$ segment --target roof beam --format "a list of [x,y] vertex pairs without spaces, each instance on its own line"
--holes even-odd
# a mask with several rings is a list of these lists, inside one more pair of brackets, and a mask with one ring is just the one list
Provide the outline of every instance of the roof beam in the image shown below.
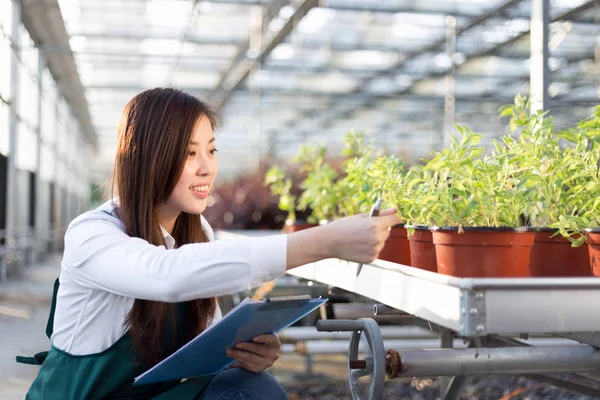
[[[493,91],[487,91],[479,95],[458,95],[455,101],[466,103],[511,103],[514,99],[514,95],[503,95]],[[444,99],[443,95],[424,94],[412,93],[404,93],[400,95],[392,94],[381,94],[377,95],[377,99],[382,100],[404,100],[443,103]],[[331,98],[331,94],[313,91],[301,91],[295,90],[283,91],[268,89],[263,90],[264,94],[270,94],[295,96],[299,99],[304,96],[312,98],[321,101]],[[346,108],[356,108],[366,101],[374,99],[372,95],[367,93],[355,93],[345,95],[339,104],[344,107],[344,110],[340,110],[340,114],[351,111]],[[284,106],[288,102],[284,99],[279,98],[271,99],[265,97],[261,100],[263,107],[268,106],[273,100],[274,104]],[[565,100],[565,102],[571,104],[593,105],[597,103],[597,99],[591,99],[587,101],[583,100]],[[320,108],[316,105],[311,108],[311,116],[316,116],[321,112],[325,112],[325,108]],[[298,100],[295,104],[292,99],[290,104],[297,107]],[[302,121],[302,119],[296,119],[296,121]],[[550,101],[554,101],[551,97]]]
[[[83,36],[92,39],[103,39],[142,40],[152,39],[163,40],[179,40],[180,36],[176,34],[171,34],[160,32],[153,32],[121,30],[118,28],[100,32],[81,30],[72,32],[72,36]],[[208,38],[195,35],[188,35],[184,40],[190,43],[200,45],[226,45],[235,44],[230,39],[216,36]]]
[[[395,43],[394,46],[377,45],[373,45],[362,43],[355,44],[351,43],[335,43],[326,38],[321,38],[323,39],[303,37],[302,43],[302,47],[306,49],[318,49],[325,44],[333,50],[346,51],[365,49],[370,50],[378,50],[385,51],[401,49],[402,43]],[[82,36],[91,39],[113,39],[135,41],[140,41],[149,39],[154,40],[179,40],[178,36],[167,34],[151,34],[147,35],[142,32],[125,32],[111,31],[103,33],[87,33],[83,32],[75,33],[71,36]],[[216,37],[205,38],[189,35],[183,41],[196,45],[218,46],[223,45],[233,45],[241,48],[245,45],[245,41],[236,42],[229,39],[224,39]],[[51,52],[72,52],[69,47],[52,47],[48,46],[44,49]],[[428,42],[427,38],[419,39],[411,37],[410,42],[415,43]],[[91,51],[93,53],[114,53],[109,51]],[[90,51],[77,51],[78,54],[90,52]]]
[[[451,14],[457,17],[473,18],[473,13],[462,11],[457,11],[451,2],[447,2],[450,6],[443,8],[438,7],[433,10],[431,7],[423,6],[427,2],[412,1],[405,4],[388,4],[391,2],[382,1],[377,4],[375,9],[367,8],[372,4],[366,3],[362,3],[348,4],[343,1],[328,0],[325,7],[335,10],[344,11],[366,12],[387,14],[404,13],[412,13],[436,15],[444,15]],[[264,0],[210,0],[207,2],[218,4],[227,4],[239,6],[264,6],[268,2]],[[86,0],[84,6],[104,6],[108,7],[119,4],[124,0]],[[528,12],[521,12],[514,15],[515,18],[529,18]],[[136,3],[144,3],[148,0],[127,0],[127,2]]]
[[[138,70],[142,64],[149,63],[162,65],[171,63],[174,56],[152,56],[150,61],[145,56],[139,55],[135,59],[133,55],[126,53],[99,53],[77,52],[77,56],[94,55],[103,55],[108,57],[103,61],[93,60],[95,69],[109,69],[120,68]],[[329,66],[315,66],[295,65],[292,64],[288,65],[275,65],[263,66],[261,69],[269,72],[291,74],[295,73],[300,74],[315,74],[322,73],[329,70]],[[335,70],[348,75],[359,74],[372,74],[377,73],[378,69],[374,68],[366,69],[358,69],[350,67],[336,67]],[[585,55],[571,56],[552,55],[551,57],[557,57],[565,60],[568,65],[576,62],[594,58],[594,53]],[[525,60],[529,58],[529,54],[519,53],[498,55],[498,59],[515,60]],[[212,66],[208,65],[194,66],[193,71],[199,73],[216,73],[216,66]],[[481,74],[483,75],[471,74],[462,74],[467,77],[492,78],[504,78],[505,76]],[[197,61],[197,57],[193,56],[186,56],[180,58],[180,63],[188,61]],[[528,74],[524,73],[521,75],[515,75],[515,79],[519,77],[528,77]],[[116,60],[117,57],[122,57],[122,60]],[[180,65],[180,69],[186,69]]]
[[[429,101],[436,100],[443,101],[443,95],[425,94],[407,92],[400,94],[392,94],[349,93],[340,98],[337,104],[345,106],[356,107],[360,107],[362,103],[374,100],[398,100],[407,99],[416,100],[420,99]],[[282,105],[286,104],[286,99],[281,97],[282,96],[296,97],[290,101],[290,104],[298,106],[299,99],[306,97],[321,101],[326,100],[331,98],[333,94],[319,91],[288,89],[273,88],[261,89],[263,106],[270,101],[268,95],[279,96],[275,100],[278,104]],[[512,101],[513,96],[498,96],[499,91],[495,90],[487,90],[476,95],[458,96],[456,101],[461,101],[468,102],[470,98],[477,102],[483,99],[508,101]],[[105,90],[110,91],[138,92],[145,89],[145,87],[140,85],[93,85],[84,88],[99,91]],[[586,86],[596,84],[593,79],[583,82],[579,78],[570,80],[563,79],[559,80],[555,80],[551,83],[567,83],[573,88]],[[204,98],[208,93],[207,89],[196,88],[192,87],[176,87],[179,89],[187,91]],[[527,81],[527,76],[502,77],[501,85]],[[590,99],[586,102],[592,104],[598,101],[598,99]],[[91,102],[92,110],[96,109],[96,102]],[[351,111],[344,108],[340,113],[346,113]],[[578,100],[582,103],[586,100]],[[310,114],[314,117],[314,112]]]
[[[251,38],[240,47],[239,51],[226,71],[222,76],[219,82],[212,91],[210,98],[216,110],[219,111],[227,101],[231,94],[242,85],[252,70],[263,61],[278,44],[282,43],[287,36],[294,28],[297,23],[313,8],[318,6],[319,0],[304,0],[298,7],[292,16],[288,19],[284,25],[272,38],[266,45],[261,48],[258,55],[255,59],[243,66],[241,75],[237,78],[232,74],[238,69],[245,58],[247,52],[251,45]],[[274,16],[274,13],[269,13],[270,8],[282,5],[280,0],[274,0],[267,10],[267,15]],[[269,20],[265,19],[262,24],[263,27],[268,26]]]

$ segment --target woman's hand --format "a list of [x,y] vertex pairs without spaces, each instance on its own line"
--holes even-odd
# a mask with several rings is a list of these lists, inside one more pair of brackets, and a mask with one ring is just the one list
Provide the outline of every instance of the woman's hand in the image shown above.
[[401,218],[395,214],[396,208],[382,210],[379,217],[370,217],[366,214],[360,214],[336,220],[321,226],[288,234],[287,263],[287,269],[328,258],[337,258],[353,262],[368,263],[376,259],[390,233],[390,228],[402,222]]
[[236,349],[231,349],[226,352],[228,356],[236,360],[229,368],[243,368],[252,372],[258,373],[262,372],[273,365],[275,361],[279,358],[281,344],[277,335],[270,334],[256,336],[252,342],[241,342],[236,345]]
[[330,250],[333,257],[343,259],[348,261],[364,263],[369,263],[376,259],[389,236],[391,227],[402,222],[400,217],[395,214],[396,208],[386,209],[381,211],[380,216],[374,217],[370,217],[365,213],[336,220],[329,223],[323,226],[324,230],[328,230],[328,236],[335,239],[331,245]]

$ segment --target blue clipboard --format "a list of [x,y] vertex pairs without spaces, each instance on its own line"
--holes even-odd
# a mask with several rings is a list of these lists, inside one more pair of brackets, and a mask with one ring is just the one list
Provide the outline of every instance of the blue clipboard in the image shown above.
[[311,299],[307,296],[303,298],[254,300],[247,298],[223,317],[220,321],[215,323],[163,361],[134,379],[134,385],[140,385],[215,374],[223,370],[235,361],[226,355],[226,350],[235,346],[239,342],[250,341],[258,335],[271,333],[275,334],[288,327],[326,302],[327,298]]

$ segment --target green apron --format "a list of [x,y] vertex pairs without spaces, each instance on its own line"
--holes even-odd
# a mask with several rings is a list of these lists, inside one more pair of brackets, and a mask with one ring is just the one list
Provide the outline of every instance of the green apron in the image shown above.
[[[136,386],[132,385],[135,377],[147,370],[135,362],[135,355],[131,338],[128,332],[109,348],[99,353],[84,355],[72,355],[57,348],[52,345],[48,352],[38,353],[33,358],[17,357],[17,362],[41,365],[38,375],[27,393],[26,400],[35,400],[108,399],[152,399],[159,400],[178,399],[187,400],[196,398],[208,384],[213,376],[191,379],[182,383],[176,381]],[[59,283],[58,278],[55,282],[50,313],[45,333],[50,338],[53,331],[54,314]],[[175,315],[178,332],[183,332],[187,303],[175,303]],[[167,325],[167,341],[171,334],[168,322]]]

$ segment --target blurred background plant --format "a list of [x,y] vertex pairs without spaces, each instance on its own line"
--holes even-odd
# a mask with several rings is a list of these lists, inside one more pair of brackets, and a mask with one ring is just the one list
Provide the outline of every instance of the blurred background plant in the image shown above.
[[209,206],[203,215],[207,218],[213,229],[234,230],[267,229],[281,229],[285,223],[286,213],[279,208],[278,201],[263,184],[263,179],[267,167],[263,166],[260,172],[241,175],[226,181],[222,181],[213,189]]

